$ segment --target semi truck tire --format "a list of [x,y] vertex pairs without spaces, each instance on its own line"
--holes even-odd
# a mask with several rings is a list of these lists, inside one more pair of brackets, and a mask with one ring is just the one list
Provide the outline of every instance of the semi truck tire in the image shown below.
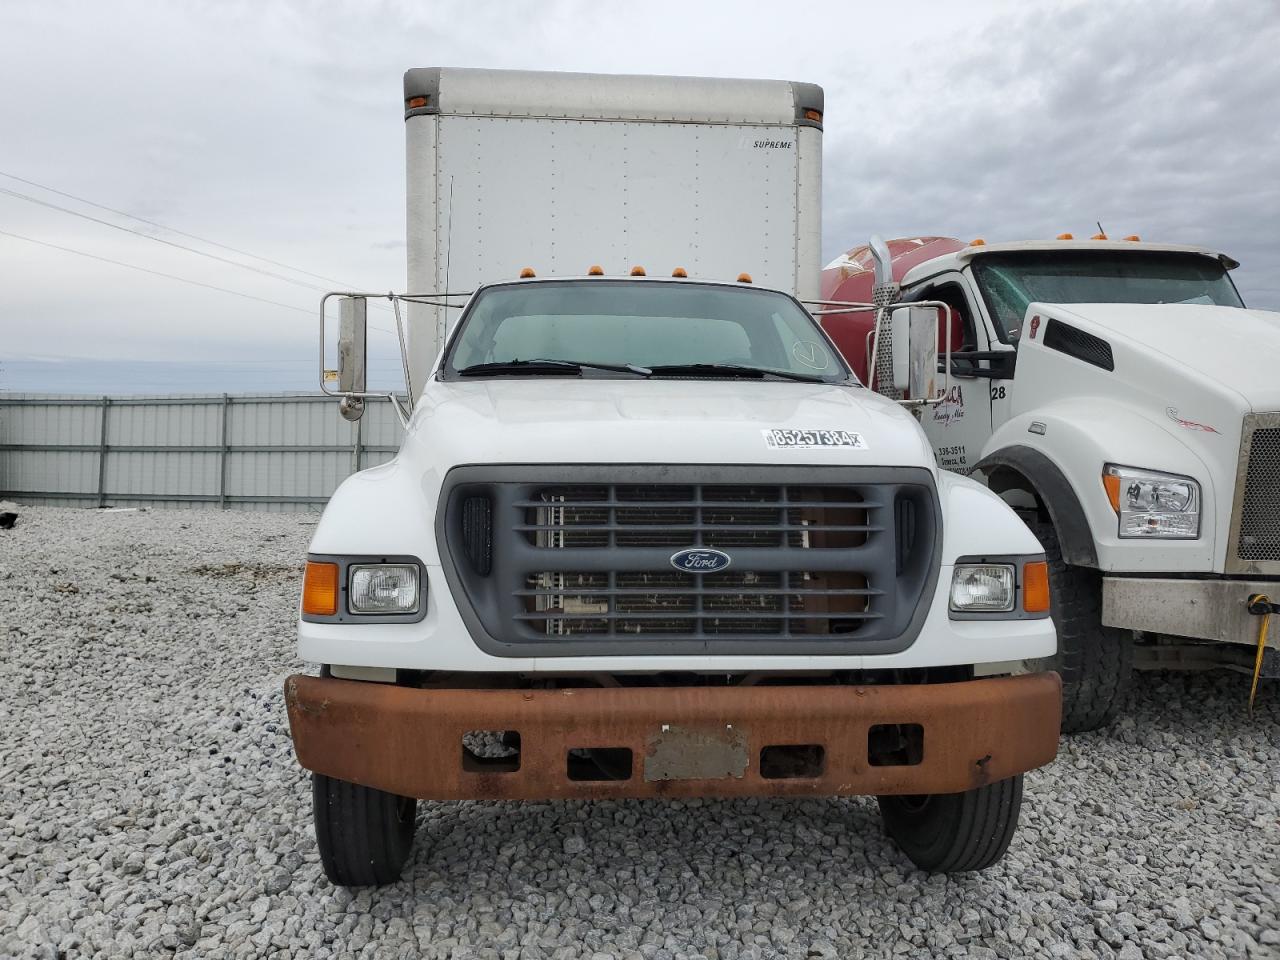
[[1099,570],[1065,564],[1056,530],[1051,522],[1032,518],[1027,523],[1044,548],[1049,568],[1052,618],[1058,635],[1058,651],[1055,656],[1033,661],[1035,669],[1057,671],[1061,677],[1063,694],[1062,733],[1090,732],[1108,723],[1115,715],[1127,694],[1132,674],[1133,642],[1126,632],[1101,624],[1102,578]]
[[1004,856],[1018,823],[1023,789],[1023,774],[960,793],[919,796],[882,796],[877,798],[887,832],[917,868],[929,872],[949,873],[982,870],[996,863]]
[[387,884],[398,881],[413,847],[417,800],[404,797],[319,774],[313,774],[313,816],[320,858],[326,875],[333,884],[341,886],[366,886]]

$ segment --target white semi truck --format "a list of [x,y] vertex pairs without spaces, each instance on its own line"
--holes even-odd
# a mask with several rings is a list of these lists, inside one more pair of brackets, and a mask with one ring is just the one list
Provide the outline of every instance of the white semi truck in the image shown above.
[[[922,236],[855,248],[824,270],[824,297],[865,298],[875,289],[881,303],[942,300],[951,307],[953,353],[947,396],[921,419],[940,466],[979,478],[1021,512],[1048,553],[1060,650],[1051,664],[1064,679],[1064,731],[1090,730],[1110,720],[1121,704],[1133,667],[1189,669],[1225,666],[1257,676],[1280,676],[1276,637],[1267,638],[1263,617],[1280,601],[1280,383],[1274,359],[1280,349],[1280,313],[1246,309],[1229,275],[1237,261],[1213,249],[1098,236],[1000,244]],[[826,327],[849,357],[863,359],[871,320],[863,313],[825,316]]]
[[[316,834],[325,872],[338,885],[394,882],[411,852],[416,800],[876,795],[891,836],[923,870],[980,870],[1002,857],[1018,822],[1023,775],[1056,755],[1061,683],[1052,671],[1012,676],[1010,664],[1055,652],[1044,550],[1012,510],[978,482],[937,469],[927,437],[906,408],[861,386],[801,299],[817,295],[822,90],[802,83],[431,69],[405,75],[410,294],[384,297],[397,310],[408,304],[406,436],[394,461],[349,477],[329,501],[310,545],[298,627],[300,656],[321,673],[288,677],[285,694],[297,759],[312,774]],[[375,394],[363,389],[364,315],[370,294],[338,294],[341,319],[335,393],[352,419]],[[907,315],[892,367],[906,378],[906,333],[920,312]]]

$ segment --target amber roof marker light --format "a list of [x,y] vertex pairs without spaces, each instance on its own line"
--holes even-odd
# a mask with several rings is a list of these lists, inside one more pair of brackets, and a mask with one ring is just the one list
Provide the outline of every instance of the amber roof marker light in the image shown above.
[[675,278],[687,278],[688,274],[684,267],[677,267],[673,269],[671,276]]
[[526,279],[535,278],[536,274],[532,267],[525,267],[520,270],[519,277],[521,279]]
[[599,265],[593,265],[588,268],[587,275],[593,277],[603,276],[604,274],[603,268]]
[[752,277],[749,273],[743,272],[737,276],[737,282],[749,284],[753,283]]
[[645,267],[637,265],[632,267],[630,271],[630,276],[637,277],[645,277],[646,275]]

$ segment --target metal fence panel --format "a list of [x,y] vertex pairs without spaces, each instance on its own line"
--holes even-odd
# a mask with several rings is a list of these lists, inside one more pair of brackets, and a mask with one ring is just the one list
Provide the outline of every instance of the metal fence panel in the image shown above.
[[124,397],[0,394],[0,497],[30,503],[94,506],[152,506],[273,511],[319,510],[340,482],[356,470],[386,462],[394,456],[403,432],[389,404],[371,402],[358,425],[342,420],[332,399],[316,394],[191,395]]

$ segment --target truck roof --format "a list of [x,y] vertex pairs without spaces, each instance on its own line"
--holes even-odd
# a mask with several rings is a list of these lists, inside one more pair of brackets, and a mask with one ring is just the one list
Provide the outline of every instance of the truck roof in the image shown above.
[[475,293],[497,286],[526,285],[571,281],[589,284],[602,284],[627,281],[643,283],[647,285],[661,284],[678,285],[718,286],[776,294],[795,299],[795,295],[788,291],[771,286],[757,284],[751,281],[697,277],[681,277],[658,275],[588,275],[527,276],[492,281],[476,286]]
[[1239,262],[1219,251],[1200,246],[1123,240],[1041,240],[972,244],[954,252],[943,255],[913,267],[901,279],[904,286],[943,272],[960,269],[973,259],[990,254],[1025,252],[1061,252],[1065,251],[1143,253],[1181,253],[1205,256],[1216,260],[1229,270],[1239,267]]
[[785,124],[822,127],[823,90],[817,84],[789,81],[523,71],[441,67],[412,68],[403,75],[406,117],[428,114],[510,117],[532,117],[776,125]]

